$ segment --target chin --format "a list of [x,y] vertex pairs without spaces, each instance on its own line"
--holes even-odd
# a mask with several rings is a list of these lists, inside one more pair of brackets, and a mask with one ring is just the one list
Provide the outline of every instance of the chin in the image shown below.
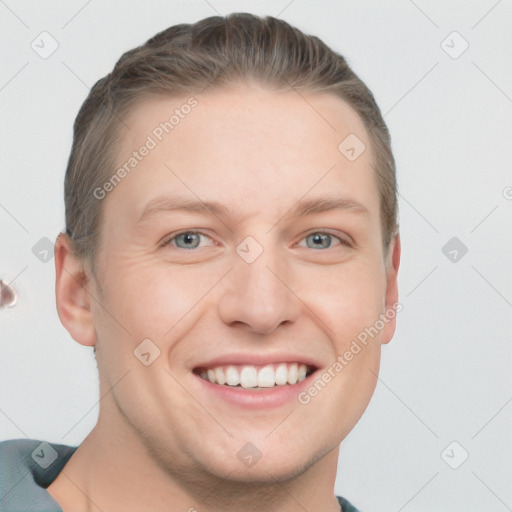
[[253,446],[246,445],[232,457],[223,456],[221,465],[218,457],[203,462],[203,468],[213,476],[230,479],[230,481],[248,484],[284,483],[294,479],[305,473],[331,449],[319,450],[313,454],[310,449],[307,453],[299,453],[304,451],[304,444],[296,447],[285,447],[280,450],[277,446],[271,445],[260,452]]

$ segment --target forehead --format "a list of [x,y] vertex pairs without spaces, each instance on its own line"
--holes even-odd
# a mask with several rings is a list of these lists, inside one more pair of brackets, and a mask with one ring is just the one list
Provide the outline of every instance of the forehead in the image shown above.
[[[362,139],[367,139],[366,129],[360,117],[350,105],[335,95],[326,93],[299,92],[292,89],[284,92],[267,91],[253,85],[233,85],[221,87],[198,94],[182,95],[177,97],[153,96],[141,100],[130,108],[125,124],[129,129],[123,131],[122,137],[124,149],[130,150],[138,145],[145,136],[151,135],[160,142],[171,145],[173,141],[178,144],[184,136],[190,144],[199,140],[206,149],[217,149],[229,142],[241,143],[244,138],[250,137],[256,152],[256,143],[262,143],[267,147],[280,146],[281,152],[287,151],[283,143],[288,142],[292,149],[301,147],[301,156],[321,137],[325,147],[336,150],[341,139],[352,132]],[[280,129],[279,138],[272,137],[276,129]]]
[[[145,99],[132,108],[125,121],[129,129],[123,129],[117,165],[121,167],[143,146],[152,147],[136,164],[124,181],[111,195],[114,200],[131,204],[134,217],[139,215],[157,192],[159,197],[179,194],[202,200],[213,199],[219,203],[236,204],[249,216],[266,211],[277,212],[279,203],[283,211],[303,196],[341,193],[360,203],[378,215],[378,196],[368,135],[359,116],[348,104],[336,96],[324,93],[271,92],[255,87],[238,85],[198,94],[173,97],[160,96]],[[346,152],[352,145],[360,155],[354,160]]]

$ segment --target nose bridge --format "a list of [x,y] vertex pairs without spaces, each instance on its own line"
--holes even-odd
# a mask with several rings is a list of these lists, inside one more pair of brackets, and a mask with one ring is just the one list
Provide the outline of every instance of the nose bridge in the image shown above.
[[275,244],[270,241],[264,246],[259,243],[253,238],[247,237],[236,249],[233,272],[230,272],[229,283],[219,303],[219,313],[225,323],[231,324],[235,322],[245,323],[251,330],[262,332],[271,332],[284,322],[296,320],[299,312],[298,300],[291,290],[293,284],[288,282],[292,279],[286,259]]

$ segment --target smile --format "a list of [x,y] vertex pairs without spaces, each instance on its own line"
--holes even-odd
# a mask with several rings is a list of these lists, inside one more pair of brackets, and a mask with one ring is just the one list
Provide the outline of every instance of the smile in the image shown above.
[[297,362],[288,363],[284,363],[268,364],[263,366],[251,365],[234,365],[218,366],[210,368],[199,368],[195,370],[195,373],[205,380],[213,384],[225,386],[249,389],[265,389],[282,386],[287,386],[294,385],[304,380],[308,375],[314,371],[314,368],[308,366]]

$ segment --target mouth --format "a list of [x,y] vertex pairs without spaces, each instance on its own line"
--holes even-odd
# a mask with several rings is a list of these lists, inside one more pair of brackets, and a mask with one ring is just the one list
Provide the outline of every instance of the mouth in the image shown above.
[[252,390],[268,390],[272,388],[281,388],[294,386],[304,380],[317,370],[315,367],[299,362],[283,362],[263,365],[237,365],[233,364],[208,367],[199,367],[194,369],[194,373],[202,379],[212,384],[225,387]]

